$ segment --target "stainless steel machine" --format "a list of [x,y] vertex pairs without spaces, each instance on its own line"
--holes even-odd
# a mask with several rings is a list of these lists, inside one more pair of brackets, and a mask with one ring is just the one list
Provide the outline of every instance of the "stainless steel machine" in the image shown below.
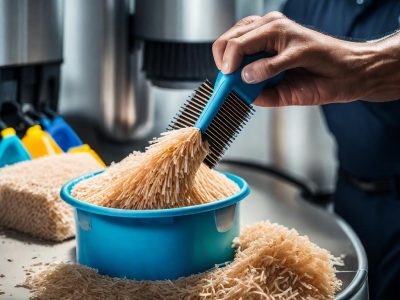
[[[104,17],[104,22],[107,27],[103,34],[104,44],[102,63],[102,79],[100,89],[100,98],[101,116],[98,120],[101,128],[110,138],[121,141],[125,141],[142,137],[148,132],[153,121],[153,99],[149,89],[151,84],[163,87],[178,88],[194,88],[205,78],[215,78],[217,70],[213,61],[211,48],[214,40],[235,22],[235,0],[197,0],[193,1],[177,0],[136,0],[135,2],[123,1],[107,1],[103,2],[107,7]],[[198,14],[200,10],[208,11],[206,14]]]
[[164,87],[181,88],[192,88],[197,87],[198,83],[206,78],[212,79],[216,77],[217,71],[212,55],[212,44],[216,38],[234,24],[236,17],[236,1],[232,0],[194,0],[190,1],[178,0],[167,1],[161,0],[137,0],[134,19],[134,28],[135,40],[143,45],[143,54],[144,58],[142,70],[151,81],[156,85]]
[[[171,111],[177,111],[180,99],[188,92],[207,77],[212,79],[216,72],[211,51],[212,42],[236,21],[241,14],[238,9],[252,3],[235,0],[138,0],[134,2],[124,1],[97,1],[95,6],[92,1],[68,0],[67,13],[70,5],[75,16],[70,21],[86,20],[84,24],[97,24],[91,28],[79,27],[79,33],[75,33],[74,40],[82,45],[72,49],[76,56],[84,55],[85,59],[74,65],[84,71],[90,66],[89,61],[97,62],[100,66],[100,79],[91,81],[92,95],[90,107],[95,111],[100,106],[99,117],[95,118],[107,135],[121,141],[146,139],[146,131],[151,132],[150,125],[158,125],[171,117]],[[269,185],[265,183],[271,179],[257,171],[243,167],[233,170],[238,173],[245,172],[245,178],[249,178],[256,200],[249,201],[244,218],[244,224],[267,218],[297,228],[315,238],[317,242],[337,255],[348,254],[347,267],[340,275],[344,282],[344,290],[338,295],[338,299],[368,299],[367,280],[367,264],[363,248],[354,233],[348,226],[331,214],[303,203],[291,194],[281,192],[286,190],[280,183]],[[125,146],[121,144],[104,144],[103,138],[93,139],[92,144],[101,148],[114,149],[109,151],[110,156],[123,152],[127,153],[138,144],[130,143]],[[103,48],[95,51],[89,47],[88,41]],[[108,78],[109,86],[104,84],[104,78]],[[90,51],[91,55],[85,54],[81,51]],[[122,39],[129,36],[129,43]],[[95,40],[93,37],[96,33],[100,33]],[[158,110],[153,111],[155,103]],[[129,123],[125,120],[136,120]],[[119,64],[114,62],[130,62]],[[124,94],[128,89],[132,92]]]
[[[214,40],[236,21],[236,0],[203,1],[171,0],[141,0],[131,1],[127,0],[115,1],[106,0],[88,1],[70,0],[66,5],[67,22],[66,43],[68,63],[65,67],[67,78],[62,79],[67,82],[64,93],[68,96],[72,94],[83,97],[79,102],[85,101],[88,105],[83,105],[77,101],[65,104],[66,111],[80,113],[94,120],[106,136],[114,140],[126,142],[143,138],[149,133],[154,122],[154,95],[152,87],[157,86],[172,88],[193,88],[206,78],[212,78],[216,76],[217,71],[213,61],[211,47]],[[85,74],[85,78],[78,82],[75,77],[68,78],[69,73],[78,75]]]
[[[111,160],[117,160],[138,146],[135,141],[147,140],[151,128],[164,113],[169,120],[169,98],[173,98],[177,89],[191,89],[206,78],[212,79],[216,72],[211,53],[212,42],[238,19],[237,0],[69,0],[0,0],[0,104],[15,101],[25,105],[41,106],[46,105],[56,111],[58,102],[65,113],[84,116],[76,128],[103,156],[107,154]],[[335,254],[346,254],[346,265],[338,274],[345,284],[337,299],[368,299],[366,257],[361,244],[351,228],[333,214],[302,201],[295,192],[271,174],[243,166],[224,164],[223,167],[246,178],[253,190],[251,197],[244,203],[242,221],[243,225],[267,219],[295,228]],[[2,287],[6,292],[20,298],[27,297],[27,291],[15,288],[16,284],[25,280],[22,265],[28,266],[33,252],[41,253],[40,260],[45,263],[57,260],[74,261],[74,240],[55,245],[29,238],[24,235],[1,230],[1,252],[14,261],[7,266],[10,270],[0,272],[7,274]],[[134,141],[126,144],[111,143],[97,132],[89,121],[95,121],[106,136],[118,141]],[[158,95],[158,103],[154,98],[154,90],[164,92]],[[158,115],[154,113],[156,102],[158,106]],[[176,111],[178,107],[172,107],[170,111]],[[247,6],[240,2],[240,7]]]
[[[63,59],[63,0],[0,0],[0,105],[10,102],[33,105],[48,105],[56,111],[59,96],[60,70]],[[12,124],[17,128],[19,124]],[[8,118],[5,113],[3,118]]]

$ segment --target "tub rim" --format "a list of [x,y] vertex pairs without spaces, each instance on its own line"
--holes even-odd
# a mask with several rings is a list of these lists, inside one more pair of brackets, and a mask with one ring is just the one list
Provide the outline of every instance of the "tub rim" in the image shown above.
[[91,178],[104,172],[104,170],[89,173],[71,180],[64,184],[60,191],[60,196],[62,200],[76,209],[99,215],[115,217],[134,218],[159,218],[181,216],[196,214],[212,211],[232,205],[244,199],[250,193],[250,189],[246,181],[240,177],[229,172],[219,171],[218,172],[226,176],[238,185],[240,189],[239,192],[225,199],[209,203],[193,206],[166,209],[140,210],[133,210],[113,208],[100,206],[85,202],[75,198],[71,194],[73,187],[81,181]]

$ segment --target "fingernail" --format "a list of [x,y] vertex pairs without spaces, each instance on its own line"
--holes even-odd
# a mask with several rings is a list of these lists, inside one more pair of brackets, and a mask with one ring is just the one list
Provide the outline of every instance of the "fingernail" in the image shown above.
[[223,73],[228,73],[229,71],[229,63],[227,62],[223,62],[222,67],[222,69],[221,69]]
[[242,72],[242,79],[247,83],[255,83],[255,77],[253,71],[249,68],[245,68]]

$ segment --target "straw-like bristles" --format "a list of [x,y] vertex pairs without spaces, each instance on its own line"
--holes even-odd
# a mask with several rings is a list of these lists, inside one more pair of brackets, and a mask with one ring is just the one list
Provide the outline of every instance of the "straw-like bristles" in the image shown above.
[[207,143],[202,142],[200,131],[196,128],[184,128],[163,134],[160,138],[156,139],[144,153],[134,152],[119,163],[114,164],[103,173],[80,183],[73,190],[72,195],[78,199],[102,206],[130,209],[159,209],[198,205],[223,199],[237,193],[239,189],[237,185],[222,174],[212,170],[202,162],[208,151]]
[[84,181],[75,186],[71,194],[78,199],[87,201],[94,204],[101,205],[102,201],[104,201],[104,196],[98,198],[94,198],[93,195],[98,194],[103,188],[108,186],[114,182],[127,168],[137,168],[140,164],[139,157],[141,153],[135,151],[122,160],[118,163],[113,163],[102,173]]
[[189,196],[190,202],[194,205],[202,204],[224,199],[237,193],[239,189],[237,185],[233,181],[229,180],[226,176],[211,169],[205,164],[201,164],[201,165],[196,174],[192,189],[190,191]]
[[340,289],[341,283],[335,275],[335,265],[340,265],[341,261],[311,242],[307,237],[301,236],[294,230],[290,230],[285,227],[267,222],[260,222],[242,230],[240,237],[234,240],[234,244],[237,249],[234,261],[226,266],[172,281],[138,281],[113,278],[99,275],[95,270],[77,265],[59,264],[44,272],[32,277],[28,277],[24,286],[33,290],[33,298],[38,299],[165,299],[265,299],[278,300],[285,299],[333,299],[335,293]]
[[[153,141],[144,153],[135,153],[113,166],[103,174],[95,177],[83,183],[74,190],[73,195],[79,199],[103,206],[128,209],[160,209],[194,205],[189,195],[197,171],[208,152],[208,144],[203,142],[200,130],[196,128],[190,127],[164,133],[161,137]],[[87,191],[80,192],[82,189]]]

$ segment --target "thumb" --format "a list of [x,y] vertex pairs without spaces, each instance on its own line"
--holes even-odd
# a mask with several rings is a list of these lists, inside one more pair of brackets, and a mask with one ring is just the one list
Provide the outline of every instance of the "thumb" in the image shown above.
[[297,67],[300,64],[296,56],[292,54],[290,55],[283,52],[272,57],[264,58],[251,63],[245,67],[243,69],[241,73],[242,79],[244,81],[247,83],[252,84],[258,83],[268,79],[284,71]]

